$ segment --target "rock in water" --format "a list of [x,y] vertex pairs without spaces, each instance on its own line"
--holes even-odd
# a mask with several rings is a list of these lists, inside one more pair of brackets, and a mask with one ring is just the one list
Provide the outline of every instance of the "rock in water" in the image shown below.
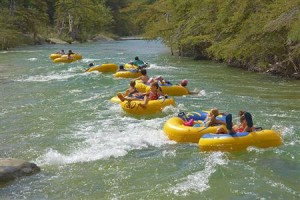
[[36,164],[32,163],[22,160],[10,158],[0,158],[0,183],[5,183],[9,181],[13,180],[18,177],[22,176],[26,176],[31,175],[40,171],[40,169]]

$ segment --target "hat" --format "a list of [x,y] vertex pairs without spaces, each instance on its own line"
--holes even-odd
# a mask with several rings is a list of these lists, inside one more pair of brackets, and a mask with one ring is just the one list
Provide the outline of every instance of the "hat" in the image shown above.
[[181,81],[182,86],[183,85],[187,85],[188,81],[189,80],[185,79]]

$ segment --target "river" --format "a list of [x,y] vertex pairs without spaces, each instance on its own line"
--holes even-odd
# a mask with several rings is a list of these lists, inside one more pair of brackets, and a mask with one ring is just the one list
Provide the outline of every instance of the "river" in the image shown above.
[[[283,79],[265,74],[255,73],[208,61],[197,61],[187,58],[180,58],[170,55],[170,50],[157,41],[127,40],[124,41],[101,42],[67,45],[26,46],[0,52],[0,157],[13,157],[33,162],[41,167],[41,172],[32,176],[20,178],[0,189],[0,199],[186,199],[300,199],[300,81]],[[165,122],[182,111],[206,110],[216,106],[219,110],[233,113],[235,121],[239,110],[246,110],[252,113],[255,124],[264,128],[277,130],[282,135],[284,142],[280,147],[265,149],[249,148],[243,152],[214,152],[210,153],[200,152],[197,144],[182,144],[168,140],[162,129]],[[173,83],[178,83],[183,79],[188,79],[188,86],[191,91],[197,91],[197,95],[175,97],[177,107],[166,108],[161,115],[147,117],[135,117],[125,114],[120,106],[111,102],[110,98],[129,87],[129,79],[114,79],[112,74],[90,73],[84,72],[90,62],[97,64],[110,63],[122,64],[132,60],[136,56],[152,65],[148,70],[149,76],[162,75]],[[61,49],[71,49],[82,54],[85,59],[69,64],[54,64],[47,56]]]

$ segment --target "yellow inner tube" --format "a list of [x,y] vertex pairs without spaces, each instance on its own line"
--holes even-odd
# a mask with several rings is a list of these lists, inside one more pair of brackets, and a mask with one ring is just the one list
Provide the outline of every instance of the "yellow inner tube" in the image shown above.
[[143,100],[137,100],[127,101],[121,102],[121,106],[122,108],[126,113],[138,115],[148,115],[152,114],[161,113],[164,107],[165,108],[167,106],[171,106],[169,105],[175,106],[175,101],[173,98],[169,98],[164,100],[162,99],[154,100],[150,100],[146,106],[146,108],[142,108],[139,104],[143,103]]
[[[160,85],[161,88],[163,93],[170,96],[177,96],[188,95],[188,90],[186,88],[179,85]],[[146,84],[145,84],[138,80],[137,82],[136,80],[136,85],[135,87],[141,92],[146,92],[150,90],[150,86]]]
[[54,63],[70,63],[75,61],[77,60],[73,58],[69,59],[66,57],[60,57],[53,60]]
[[224,125],[207,127],[203,126],[198,127],[188,126],[183,125],[184,122],[185,121],[178,117],[172,117],[165,123],[163,129],[166,134],[170,140],[173,140],[177,142],[187,143],[188,142],[194,143],[198,143],[200,138],[205,134],[210,133],[215,133],[219,127],[227,128]]
[[115,96],[111,98],[111,102],[116,103],[121,103],[121,100],[117,97],[119,96]]
[[103,64],[99,66],[95,66],[88,69],[87,72],[97,71],[102,72],[116,72],[118,68],[118,65],[111,63],[107,63],[109,64]]
[[[72,54],[70,55],[72,59],[77,60],[83,59],[81,58],[83,57],[79,54]],[[61,57],[63,58],[67,58],[69,56],[67,55],[62,55]]]
[[53,60],[57,58],[60,58],[62,54],[50,54],[49,58],[50,56],[50,60],[51,58]]
[[136,78],[142,75],[140,72],[126,71],[119,71],[115,73],[114,76],[118,78]]
[[245,150],[249,147],[252,146],[260,148],[276,147],[282,144],[282,139],[279,133],[273,130],[263,130],[248,133],[247,132],[234,134],[233,135],[227,134],[208,134],[199,139],[199,146],[200,150],[205,151],[240,151]]
[[137,66],[127,63],[124,65],[124,69],[129,70],[133,70],[139,68]]

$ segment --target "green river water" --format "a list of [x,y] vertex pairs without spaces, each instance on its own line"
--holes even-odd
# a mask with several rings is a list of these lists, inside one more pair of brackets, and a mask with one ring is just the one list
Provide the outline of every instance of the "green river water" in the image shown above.
[[[19,178],[0,189],[0,199],[159,199],[300,199],[300,81],[283,79],[264,74],[254,73],[208,61],[196,61],[186,58],[171,57],[169,50],[157,41],[130,40],[126,41],[100,42],[82,44],[30,46],[0,52],[0,157],[5,158],[10,157],[22,159],[36,163],[42,171],[32,176]],[[255,124],[266,129],[274,129],[281,133],[284,141],[282,145],[276,148],[263,149],[249,148],[243,152],[228,153],[224,152],[214,152],[210,153],[200,152],[197,144],[181,144],[169,140],[162,130],[165,122],[182,111],[192,111],[205,110],[215,107],[234,114],[235,121],[240,108],[252,113]],[[90,73],[83,72],[90,61],[96,64],[109,63],[123,64],[131,60],[136,56],[151,64],[148,72],[149,76],[162,75],[173,83],[178,83],[185,78],[189,80],[188,88],[192,91],[197,91],[197,95],[174,97],[178,106],[165,109],[161,115],[135,118],[123,112],[120,105],[112,103],[110,99],[119,91],[123,91],[128,88],[129,79],[115,79],[112,74]],[[82,54],[85,59],[69,64],[54,64],[47,56],[61,49],[71,49]]]

